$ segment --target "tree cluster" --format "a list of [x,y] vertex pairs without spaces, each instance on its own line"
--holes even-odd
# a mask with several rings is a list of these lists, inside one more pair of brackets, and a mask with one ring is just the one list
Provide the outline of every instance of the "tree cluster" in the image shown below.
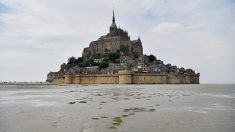
[[152,63],[153,61],[157,60],[155,56],[151,54],[152,55],[147,55],[148,61]]
[[[69,68],[75,66],[83,67],[92,66],[99,66],[99,68],[107,68],[109,65],[109,63],[119,63],[120,61],[120,53],[106,53],[104,54],[97,54],[93,55],[88,58],[84,59],[85,58],[79,57],[77,58],[73,56],[69,58],[68,57],[68,61],[66,65],[64,62],[61,66],[61,70],[62,68],[63,70],[67,68]],[[97,62],[93,61],[96,59],[100,59],[101,61],[102,62]]]
[[120,51],[127,55],[128,55],[129,51],[129,49],[128,45],[121,45],[120,47]]

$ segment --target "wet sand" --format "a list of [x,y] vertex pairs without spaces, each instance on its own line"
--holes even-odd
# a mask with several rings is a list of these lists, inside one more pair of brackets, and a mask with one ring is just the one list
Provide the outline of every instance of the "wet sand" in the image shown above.
[[234,132],[235,128],[235,85],[62,85],[58,86],[54,85],[0,85],[0,132],[113,132],[191,132]]

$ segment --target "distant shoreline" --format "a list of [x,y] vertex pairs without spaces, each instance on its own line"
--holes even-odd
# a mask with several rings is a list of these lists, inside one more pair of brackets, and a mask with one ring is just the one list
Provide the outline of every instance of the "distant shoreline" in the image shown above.
[[0,82],[0,85],[53,85],[51,83],[47,82]]

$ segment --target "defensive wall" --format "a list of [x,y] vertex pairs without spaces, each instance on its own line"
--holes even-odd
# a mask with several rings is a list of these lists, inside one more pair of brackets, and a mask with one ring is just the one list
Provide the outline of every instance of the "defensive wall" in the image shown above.
[[182,75],[166,74],[146,73],[131,73],[133,72],[126,70],[122,70],[124,71],[119,71],[119,74],[106,74],[86,75],[75,75],[67,74],[62,78],[56,78],[52,80],[52,83],[55,84],[199,84],[199,75]]

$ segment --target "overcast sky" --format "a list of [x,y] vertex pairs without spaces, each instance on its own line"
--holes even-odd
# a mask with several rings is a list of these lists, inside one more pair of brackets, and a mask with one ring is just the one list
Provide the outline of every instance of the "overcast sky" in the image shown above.
[[166,63],[170,63],[179,67],[191,68],[200,73],[201,75],[200,79],[201,83],[235,83],[235,52],[235,0],[136,0],[39,0],[0,0],[0,81],[45,81],[48,71],[58,71],[60,66],[63,62],[67,62],[68,57],[73,56],[81,56],[83,48],[88,46],[91,41],[96,40],[102,35],[107,33],[111,24],[112,16],[112,9],[115,8],[116,20],[117,25],[129,31],[132,40],[136,39],[140,36],[142,41],[145,54],[154,54],[157,58],[162,60]]

